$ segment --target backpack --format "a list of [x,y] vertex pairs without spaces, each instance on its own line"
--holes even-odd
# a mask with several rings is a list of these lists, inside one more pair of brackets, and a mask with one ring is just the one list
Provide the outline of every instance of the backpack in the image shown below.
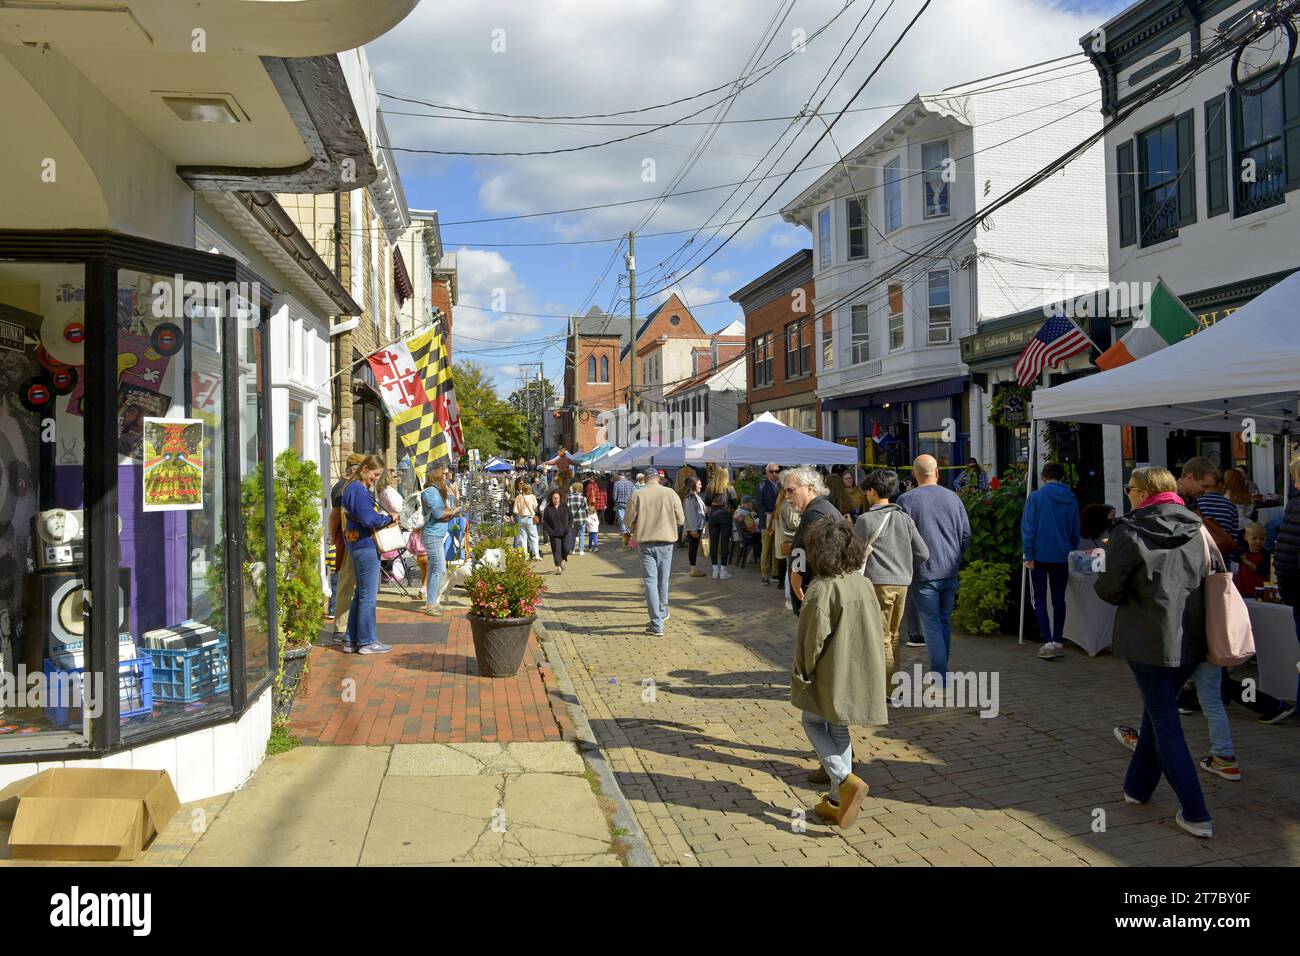
[[422,500],[422,492],[417,492],[408,496],[403,503],[398,519],[400,527],[408,532],[422,529],[428,522],[428,513]]

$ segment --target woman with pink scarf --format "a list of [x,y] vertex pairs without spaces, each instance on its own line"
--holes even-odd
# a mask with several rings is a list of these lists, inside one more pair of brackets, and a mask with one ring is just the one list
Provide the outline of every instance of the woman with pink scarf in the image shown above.
[[1105,567],[1095,585],[1097,595],[1117,607],[1112,653],[1129,663],[1143,700],[1143,717],[1124,784],[1124,800],[1139,805],[1150,801],[1162,775],[1169,781],[1181,805],[1174,822],[1196,837],[1212,837],[1211,819],[1180,722],[1177,700],[1180,689],[1206,654],[1204,587],[1206,568],[1201,519],[1177,496],[1175,479],[1165,468],[1153,467],[1134,470],[1125,491],[1134,510],[1118,521],[1106,548]]

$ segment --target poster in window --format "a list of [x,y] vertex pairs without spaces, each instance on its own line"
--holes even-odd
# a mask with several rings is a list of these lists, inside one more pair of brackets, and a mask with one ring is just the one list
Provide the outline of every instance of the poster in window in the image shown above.
[[144,425],[143,511],[148,512],[202,509],[203,467],[203,422],[195,419],[177,419],[145,418]]
[[165,415],[169,409],[172,401],[170,396],[129,384],[121,384],[117,392],[118,410],[118,453],[124,464],[141,461],[143,457],[144,423],[147,418],[156,418]]

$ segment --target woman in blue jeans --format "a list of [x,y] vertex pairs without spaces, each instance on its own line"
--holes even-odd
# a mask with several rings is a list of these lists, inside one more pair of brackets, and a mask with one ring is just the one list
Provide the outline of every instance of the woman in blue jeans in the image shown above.
[[349,556],[355,569],[356,585],[352,600],[343,646],[343,652],[367,655],[387,653],[393,648],[377,640],[376,607],[380,575],[379,555],[374,538],[374,532],[394,522],[393,516],[377,508],[370,489],[385,467],[383,460],[373,455],[362,460],[356,479],[347,485],[342,494],[342,507],[345,519],[344,536]]
[[1149,801],[1164,774],[1182,805],[1175,818],[1177,825],[1194,836],[1206,838],[1213,836],[1211,819],[1180,722],[1177,700],[1182,685],[1206,656],[1204,581],[1207,570],[1200,518],[1188,509],[1177,494],[1175,479],[1165,468],[1153,467],[1134,470],[1126,491],[1134,510],[1117,523],[1107,546],[1106,566],[1094,586],[1101,599],[1117,606],[1112,651],[1115,657],[1128,660],[1143,702],[1143,718],[1124,784],[1124,800],[1138,805]]
[[439,599],[442,582],[446,570],[445,547],[450,520],[459,514],[459,508],[453,506],[451,493],[448,488],[446,470],[442,466],[430,469],[422,495],[422,503],[427,516],[427,521],[421,533],[421,539],[427,553],[428,567],[426,582],[426,602],[423,612],[427,614],[439,613]]

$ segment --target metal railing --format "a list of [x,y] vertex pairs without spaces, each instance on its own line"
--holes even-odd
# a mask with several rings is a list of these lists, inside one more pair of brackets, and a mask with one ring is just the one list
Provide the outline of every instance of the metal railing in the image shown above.
[[1251,181],[1243,181],[1239,176],[1236,188],[1236,198],[1235,215],[1240,217],[1283,203],[1285,199],[1286,183],[1286,169],[1284,160],[1279,158],[1256,163]]

